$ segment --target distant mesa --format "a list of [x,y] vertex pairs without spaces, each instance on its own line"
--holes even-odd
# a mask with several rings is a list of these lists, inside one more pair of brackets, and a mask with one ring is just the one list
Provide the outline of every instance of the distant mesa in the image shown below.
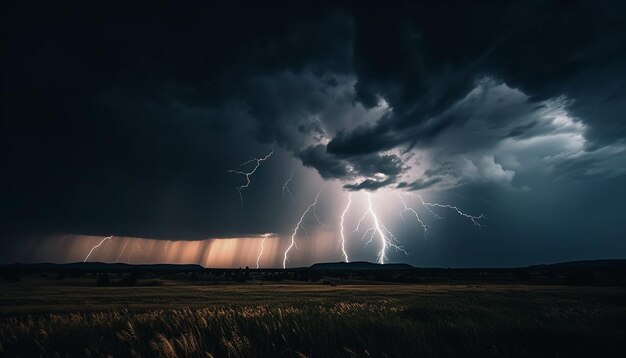
[[309,267],[312,269],[321,270],[352,270],[356,271],[373,270],[410,270],[415,268],[408,264],[401,263],[397,264],[382,264],[374,263],[363,261],[357,261],[348,263],[344,262],[324,263],[317,263]]

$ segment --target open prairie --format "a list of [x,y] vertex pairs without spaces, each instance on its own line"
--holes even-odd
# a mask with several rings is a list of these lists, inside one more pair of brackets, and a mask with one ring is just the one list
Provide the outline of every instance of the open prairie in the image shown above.
[[3,283],[0,292],[0,356],[77,356],[254,357],[314,357],[325,356],[348,357],[402,357],[435,356],[514,357],[626,356],[626,289],[606,287],[537,286],[517,284],[392,284],[334,285],[291,283],[208,284],[168,281],[153,287],[93,287],[78,279],[59,280],[32,278],[13,283]]

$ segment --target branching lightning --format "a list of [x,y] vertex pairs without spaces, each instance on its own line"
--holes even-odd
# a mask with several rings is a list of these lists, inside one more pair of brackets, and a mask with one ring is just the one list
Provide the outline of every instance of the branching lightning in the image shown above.
[[98,244],[91,248],[91,249],[85,258],[83,262],[87,262],[87,261],[94,250],[102,245],[105,241],[110,240],[111,240],[113,236],[109,236],[104,238],[98,243]]
[[292,170],[290,175],[284,183],[282,187],[282,197],[283,199],[285,197],[285,193],[287,193],[290,198],[292,202],[295,202],[292,192],[290,191],[289,184],[292,180],[294,175],[294,171]]
[[483,214],[476,216],[468,214],[460,210],[458,207],[445,204],[434,203],[426,202],[422,199],[421,195],[417,194],[417,195],[420,200],[422,205],[426,208],[437,218],[441,219],[441,217],[434,213],[429,207],[436,207],[452,209],[456,211],[458,215],[468,218],[474,225],[480,228],[483,228],[483,226],[479,221],[479,220],[487,217]]
[[406,212],[409,212],[413,214],[418,222],[422,228],[424,232],[424,237],[428,237],[428,227],[421,219],[416,211],[412,208],[407,206],[407,205],[402,196],[398,195],[404,207],[402,211],[399,213],[400,217],[404,219],[402,214]]
[[356,227],[355,228],[354,232],[358,232],[361,224],[368,215],[369,213],[369,211],[365,211],[363,215],[361,217],[357,223]]
[[371,194],[366,192],[368,203],[368,209],[361,218],[358,223],[355,231],[358,231],[360,225],[367,216],[371,216],[374,225],[367,229],[363,235],[363,239],[367,236],[368,232],[370,234],[369,239],[366,244],[366,245],[373,241],[373,240],[376,235],[380,238],[381,248],[378,253],[378,263],[385,264],[387,248],[391,247],[408,255],[408,252],[401,247],[395,244],[396,239],[394,235],[387,229],[385,225],[381,223],[373,208]]
[[318,192],[313,203],[311,203],[303,213],[300,218],[300,219],[295,227],[293,232],[291,236],[291,242],[289,246],[284,253],[283,265],[283,269],[287,268],[286,267],[286,263],[288,258],[288,254],[294,246],[295,247],[298,248],[295,240],[295,236],[297,235],[298,230],[302,227],[302,223],[305,217],[318,202],[318,197],[319,199],[320,192]]
[[349,209],[351,202],[352,191],[348,195],[348,201],[346,206],[341,215],[340,226],[341,244],[341,248],[344,259],[344,260],[347,264],[349,261],[348,255],[345,248],[345,244],[344,225],[344,220],[345,216]]
[[274,152],[273,147],[269,154],[262,158],[254,158],[243,163],[239,166],[240,168],[251,163],[256,163],[251,171],[247,172],[239,170],[229,170],[227,172],[241,175],[245,177],[246,183],[236,187],[240,197],[241,205],[243,205],[243,196],[242,191],[247,188],[248,188],[251,182],[250,178],[256,171],[259,167],[262,162],[267,160]]

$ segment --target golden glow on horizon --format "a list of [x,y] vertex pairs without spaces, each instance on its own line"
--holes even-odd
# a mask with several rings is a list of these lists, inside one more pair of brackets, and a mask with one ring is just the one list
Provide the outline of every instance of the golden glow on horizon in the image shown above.
[[[164,240],[114,236],[109,240],[105,241],[91,252],[88,261],[93,262],[145,264],[163,263],[178,264],[199,264],[205,267],[235,268],[248,266],[252,268],[256,267],[263,237],[227,238],[185,241],[181,240]],[[91,249],[103,240],[104,236],[66,235],[52,235],[32,241],[27,244],[28,252],[22,252],[22,262],[52,262],[59,263],[82,262]],[[299,249],[294,251],[292,263],[288,266],[308,265],[317,262],[323,257],[333,261],[338,260],[337,244],[332,232],[320,231],[315,233],[315,238],[304,235],[300,238]],[[263,247],[264,251],[259,260],[259,268],[277,268],[282,266],[282,254],[288,242],[273,234],[267,236]]]

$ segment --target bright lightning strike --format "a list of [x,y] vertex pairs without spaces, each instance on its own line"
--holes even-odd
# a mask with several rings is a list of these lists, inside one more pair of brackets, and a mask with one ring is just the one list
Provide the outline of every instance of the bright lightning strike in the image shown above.
[[368,215],[369,213],[369,211],[365,211],[363,215],[361,217],[357,223],[356,227],[354,231],[354,232],[358,232],[361,224]]
[[286,263],[288,258],[288,254],[294,246],[297,248],[295,237],[297,234],[298,230],[302,227],[302,223],[305,217],[318,202],[318,197],[319,199],[320,192],[318,192],[313,203],[311,203],[303,213],[300,218],[291,236],[291,243],[284,253],[283,268],[284,270],[286,267]]
[[352,194],[351,191],[348,195],[348,201],[346,206],[341,215],[340,225],[341,243],[341,248],[344,259],[344,260],[348,264],[349,260],[345,247],[345,243],[344,226],[344,218],[349,209],[351,202],[351,198]]
[[368,208],[357,224],[356,232],[362,222],[368,215],[372,217],[373,222],[373,226],[367,229],[363,237],[364,238],[370,233],[370,238],[366,245],[373,240],[376,235],[380,236],[381,248],[378,253],[378,263],[384,264],[386,259],[386,253],[389,246],[408,255],[408,253],[401,247],[395,244],[394,245],[395,237],[380,221],[373,208],[371,194],[367,192]]
[[467,218],[476,226],[483,229],[483,226],[479,221],[479,220],[487,217],[483,214],[476,216],[468,214],[462,211],[457,207],[445,204],[434,203],[426,202],[422,199],[421,195],[417,195],[420,200],[422,205],[430,211],[436,218],[442,218],[429,209],[429,207],[434,207],[447,208],[455,210],[459,215]]
[[91,248],[91,249],[85,258],[83,262],[87,262],[87,261],[94,250],[102,245],[105,241],[110,240],[111,240],[113,236],[109,236],[104,238],[98,243],[98,244]]
[[264,245],[267,238],[270,234],[264,234],[262,235],[263,239],[261,241],[259,254],[256,261],[256,267],[258,270],[260,266],[259,263],[264,251]]
[[284,183],[282,187],[282,197],[283,199],[285,197],[285,193],[287,193],[292,201],[293,202],[294,202],[294,198],[292,192],[290,191],[289,184],[292,180],[294,175],[294,171],[292,170],[290,175]]
[[262,158],[255,158],[247,161],[243,163],[239,166],[240,168],[246,165],[254,162],[255,164],[252,170],[248,172],[243,171],[239,170],[228,170],[229,173],[233,173],[241,175],[245,177],[246,183],[242,185],[236,187],[240,197],[241,205],[243,205],[243,196],[242,191],[247,188],[248,188],[251,182],[250,178],[256,171],[259,167],[262,162],[267,160],[274,152],[273,147],[269,154]]
[[406,212],[409,212],[413,214],[418,222],[422,228],[424,232],[424,237],[428,237],[428,227],[421,219],[416,211],[412,208],[407,206],[407,205],[402,196],[398,195],[404,207],[402,211],[400,213],[400,217],[403,218],[402,214]]

